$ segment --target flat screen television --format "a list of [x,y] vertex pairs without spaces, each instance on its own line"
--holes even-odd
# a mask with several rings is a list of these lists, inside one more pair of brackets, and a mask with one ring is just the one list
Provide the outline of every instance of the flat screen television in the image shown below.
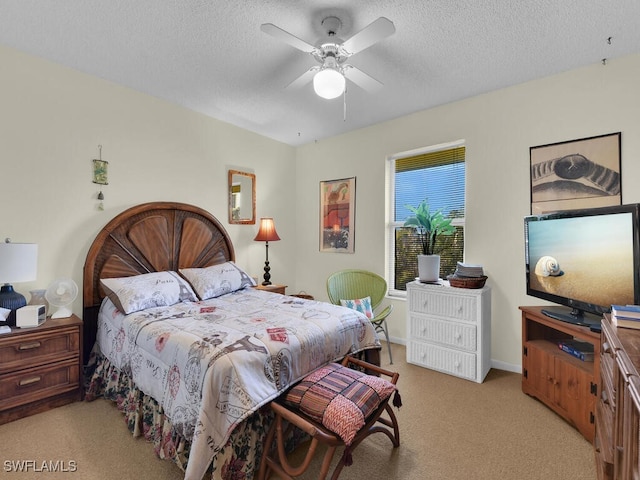
[[558,212],[524,217],[525,237],[526,289],[528,295],[549,301],[562,306],[549,306],[542,309],[545,315],[563,321],[598,328],[603,313],[609,312],[612,304],[640,304],[640,299],[640,203],[617,206]]

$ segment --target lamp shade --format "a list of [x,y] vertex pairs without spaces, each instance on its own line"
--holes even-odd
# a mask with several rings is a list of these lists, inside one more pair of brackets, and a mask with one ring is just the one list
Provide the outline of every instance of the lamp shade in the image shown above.
[[332,68],[324,68],[315,74],[313,81],[314,90],[318,96],[327,99],[333,99],[341,95],[345,89],[345,77],[338,71]]
[[274,222],[273,218],[268,217],[266,218],[260,218],[260,225],[259,230],[254,240],[257,241],[276,241],[281,240],[276,231]]
[[38,244],[16,243],[7,243],[0,243],[0,283],[16,283],[34,281],[37,277],[37,268],[38,248]]

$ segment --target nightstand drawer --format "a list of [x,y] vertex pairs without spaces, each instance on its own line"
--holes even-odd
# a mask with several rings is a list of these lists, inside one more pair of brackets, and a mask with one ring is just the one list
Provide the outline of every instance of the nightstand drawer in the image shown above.
[[0,411],[49,397],[79,388],[79,363],[76,355],[76,358],[44,366],[32,368],[15,373],[0,375]]
[[477,348],[476,339],[476,325],[453,321],[440,320],[413,314],[411,316],[410,325],[411,331],[409,332],[410,338],[417,340],[423,340],[440,343],[447,346],[451,346],[472,352],[475,352]]
[[[478,303],[477,297],[457,294],[453,295],[444,292],[440,294],[436,293],[432,290],[428,290],[414,289],[409,297],[410,304],[409,309],[412,312],[416,312],[463,321],[478,323],[477,303]],[[444,290],[446,287],[440,287]]]
[[5,338],[0,338],[0,375],[42,364],[49,363],[73,357],[77,358],[80,342],[80,331],[78,327],[69,327],[53,330],[36,330],[32,332]]

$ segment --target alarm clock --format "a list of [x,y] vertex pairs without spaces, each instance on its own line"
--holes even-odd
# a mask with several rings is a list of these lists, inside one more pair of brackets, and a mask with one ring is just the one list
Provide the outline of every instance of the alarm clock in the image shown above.
[[27,305],[16,310],[16,327],[24,328],[37,327],[46,321],[46,307],[43,305]]

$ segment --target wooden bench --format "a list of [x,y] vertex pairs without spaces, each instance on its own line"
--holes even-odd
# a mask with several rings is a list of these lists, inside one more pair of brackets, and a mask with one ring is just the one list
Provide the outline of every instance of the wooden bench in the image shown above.
[[[259,480],[266,480],[271,472],[276,472],[281,478],[292,480],[302,474],[309,468],[319,444],[325,444],[327,448],[321,466],[318,478],[324,480],[329,472],[335,451],[340,447],[344,447],[344,451],[333,472],[332,479],[337,479],[344,466],[348,466],[352,463],[351,453],[365,438],[374,433],[380,432],[388,436],[395,448],[400,445],[398,422],[389,401],[393,397],[393,406],[401,407],[400,398],[395,386],[399,377],[398,373],[392,372],[362,360],[347,356],[340,366],[333,364],[338,370],[327,373],[327,367],[323,367],[311,373],[284,395],[270,404],[275,416],[267,436],[258,476]],[[305,402],[308,398],[314,409],[326,399],[314,395],[313,390],[321,384],[320,389],[325,389],[327,383],[339,390],[344,386],[338,404],[345,404],[345,397],[350,397],[347,403],[376,403],[379,391],[386,395],[366,418],[359,415],[345,414],[333,419],[325,417],[317,418],[317,412],[311,416]],[[292,465],[287,457],[285,443],[294,427],[300,429],[311,437],[304,459],[298,466]],[[346,443],[342,437],[349,428],[354,436]],[[308,397],[298,405],[294,400],[301,394]],[[357,368],[348,372],[339,368],[348,366]],[[331,429],[326,426],[332,422],[336,422],[337,428]],[[348,384],[351,375],[362,376]],[[359,394],[368,398],[358,398]],[[390,389],[395,390],[387,395]]]

